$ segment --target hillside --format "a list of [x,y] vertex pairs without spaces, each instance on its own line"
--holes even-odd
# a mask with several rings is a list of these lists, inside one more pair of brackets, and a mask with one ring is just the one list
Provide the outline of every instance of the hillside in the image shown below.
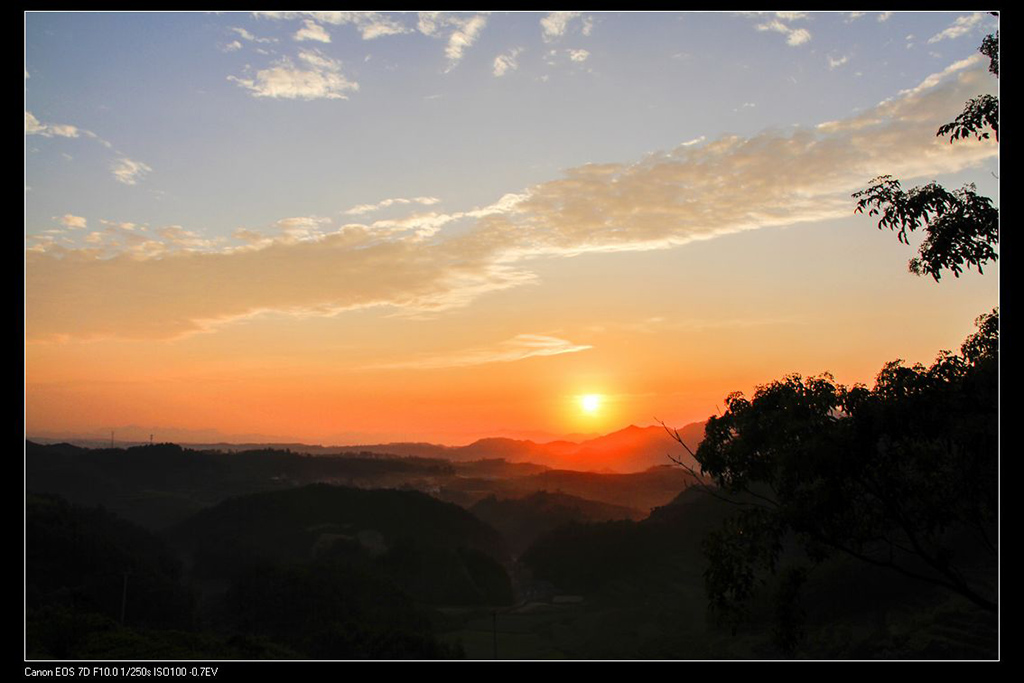
[[645,517],[646,513],[639,510],[586,499],[563,493],[552,493],[540,491],[518,499],[499,499],[492,495],[478,502],[469,509],[472,513],[502,533],[514,553],[519,554],[540,536],[570,522],[592,522],[629,519],[636,520]]
[[466,510],[415,491],[391,490],[368,490],[316,484],[293,489],[253,494],[232,498],[201,512],[167,531],[166,537],[186,558],[194,576],[205,579],[234,580],[254,568],[268,564],[286,566],[330,557],[390,578],[419,601],[440,604],[470,604],[511,601],[511,585],[500,564],[509,558],[502,536]]

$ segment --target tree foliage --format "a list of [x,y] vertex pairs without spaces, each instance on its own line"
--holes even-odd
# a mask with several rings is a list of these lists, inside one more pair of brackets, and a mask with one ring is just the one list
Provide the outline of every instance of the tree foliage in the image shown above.
[[919,249],[919,256],[910,260],[909,269],[917,275],[929,275],[939,282],[943,270],[949,270],[958,278],[964,267],[976,267],[981,273],[985,264],[998,258],[995,248],[998,244],[999,214],[989,198],[977,194],[975,186],[970,184],[951,192],[935,182],[904,191],[899,181],[889,176],[881,176],[867,189],[852,195],[859,199],[856,212],[867,212],[869,216],[880,215],[878,227],[896,231],[900,242],[909,244],[908,233],[922,228],[927,235]]
[[[936,137],[950,136],[950,142],[963,138],[975,137],[980,140],[989,138],[987,128],[991,128],[994,137],[998,142],[999,103],[997,97],[990,95],[982,95],[967,102],[962,113],[955,120],[940,127]],[[989,71],[998,78],[999,74],[999,40],[998,31],[985,37],[978,51],[990,59]]]
[[950,142],[963,138],[975,137],[980,140],[990,138],[989,133],[985,128],[991,128],[994,138],[998,140],[999,101],[994,95],[982,95],[967,102],[962,113],[952,122],[945,124],[938,129],[936,137],[950,136]]
[[[908,233],[922,228],[927,235],[919,248],[919,255],[909,261],[909,270],[918,275],[929,275],[938,283],[944,270],[949,270],[957,278],[964,268],[976,267],[981,273],[983,264],[997,260],[999,213],[990,200],[977,194],[975,186],[970,184],[951,192],[935,182],[905,192],[898,181],[889,176],[879,176],[870,187],[853,195],[858,201],[855,213],[867,211],[870,216],[880,215],[878,227],[896,230],[900,243],[909,244]],[[951,142],[972,137],[983,140],[993,136],[998,141],[999,99],[991,95],[982,95],[967,101],[962,113],[952,122],[942,125],[935,134],[939,137],[949,136]],[[990,59],[989,71],[999,78],[998,32],[983,39],[979,51]]]
[[999,34],[997,30],[996,34],[991,34],[985,37],[979,50],[984,55],[990,58],[990,72],[998,77],[999,75]]
[[[930,367],[894,361],[883,366],[874,388],[841,386],[828,374],[808,378],[792,375],[758,388],[751,399],[737,392],[727,397],[725,414],[708,419],[704,440],[695,454],[703,474],[715,483],[711,492],[737,503],[740,512],[705,542],[709,565],[705,577],[712,609],[737,619],[766,576],[775,573],[787,543],[795,541],[812,563],[838,552],[953,592],[992,612],[997,606],[990,578],[996,554],[998,427],[998,315],[995,311],[978,319],[978,332],[965,341],[958,354],[943,351]],[[789,570],[782,591],[794,595],[803,578]],[[782,601],[779,613],[792,615],[792,608]]]

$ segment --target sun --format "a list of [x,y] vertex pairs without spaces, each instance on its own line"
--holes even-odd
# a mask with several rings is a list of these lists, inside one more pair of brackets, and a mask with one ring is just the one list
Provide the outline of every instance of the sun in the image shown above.
[[580,401],[583,411],[592,415],[597,413],[601,404],[601,396],[597,394],[586,394],[581,397]]

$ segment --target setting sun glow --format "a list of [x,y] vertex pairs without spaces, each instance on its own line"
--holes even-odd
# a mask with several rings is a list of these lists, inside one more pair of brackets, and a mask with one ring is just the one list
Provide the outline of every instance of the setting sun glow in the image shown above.
[[583,411],[589,414],[596,414],[600,408],[601,400],[600,395],[594,394],[589,394],[582,396],[580,401]]

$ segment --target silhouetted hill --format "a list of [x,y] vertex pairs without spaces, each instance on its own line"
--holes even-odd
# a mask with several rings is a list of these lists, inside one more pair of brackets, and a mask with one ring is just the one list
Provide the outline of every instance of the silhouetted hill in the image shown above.
[[490,495],[506,498],[520,498],[538,491],[561,492],[581,498],[641,510],[663,505],[691,483],[692,477],[678,466],[657,466],[646,471],[627,474],[601,473],[579,470],[555,470],[541,464],[494,459],[462,461],[360,452],[316,456],[266,448],[241,452],[199,451],[168,443],[123,448],[88,449],[68,444],[41,445],[28,441],[25,456],[27,491],[56,494],[80,504],[102,505],[150,529],[163,529],[229,497],[262,491],[284,490],[312,483],[327,483],[363,488],[411,488],[467,508]]
[[[450,449],[448,453],[453,459],[466,460],[498,457],[513,462],[527,461],[546,465],[553,468],[587,471],[610,471],[622,473],[640,472],[670,462],[667,453],[692,465],[692,460],[661,426],[638,427],[631,425],[621,430],[582,442],[556,441],[539,444],[532,441],[522,441],[511,439],[483,439],[466,446]],[[703,437],[703,423],[692,423],[679,430],[680,435],[694,451]]]
[[551,582],[569,592],[586,593],[598,590],[612,582],[627,579],[639,590],[652,588],[652,583],[666,585],[683,577],[699,583],[705,564],[701,545],[706,534],[720,527],[723,519],[732,512],[731,507],[692,487],[679,494],[667,505],[654,509],[648,518],[639,521],[623,520],[584,523],[576,522],[561,526],[541,536],[526,550],[521,559],[534,573],[535,577]]
[[[416,659],[461,657],[461,649],[435,640],[431,617],[393,578],[396,572],[383,571],[329,547],[312,560],[280,563],[255,561],[239,566],[214,599],[193,587],[179,560],[160,539],[104,510],[73,505],[55,496],[28,495],[26,509],[26,655],[31,659],[123,659],[127,660],[210,659]],[[477,595],[504,587],[508,594],[508,580],[497,563],[470,547],[454,552],[483,588],[473,585]],[[433,580],[434,571],[423,572]]]
[[277,490],[317,482],[323,482],[368,487],[388,487],[409,486],[426,489],[437,486],[434,479],[455,476],[451,462],[362,453],[328,456],[312,456],[266,448],[242,452],[197,451],[172,444],[160,444],[121,448],[87,449],[68,444],[40,445],[26,442],[26,487],[28,491],[57,494],[80,504],[103,505],[135,522],[154,529],[163,528],[230,496],[268,490]]
[[[225,453],[268,450],[324,456],[345,454],[398,456],[461,462],[489,459],[503,459],[509,462],[529,462],[553,468],[590,471],[637,472],[669,462],[667,453],[692,464],[682,447],[660,426],[640,427],[632,425],[610,434],[581,441],[557,440],[543,443],[507,438],[484,438],[464,446],[450,446],[418,442],[404,442],[343,446],[327,446],[296,443],[189,443],[186,448],[195,452],[214,451]],[[703,438],[703,422],[688,424],[677,431],[693,451]],[[110,449],[107,441],[95,439],[74,440],[74,445],[94,449],[117,450],[125,448],[123,443],[116,449]],[[38,444],[51,444],[51,439],[39,439]],[[128,448],[150,445],[145,443],[133,443]]]
[[541,535],[557,527],[570,522],[601,521],[629,519],[637,520],[645,517],[646,513],[638,510],[585,499],[562,493],[537,492],[518,499],[498,499],[492,495],[476,503],[469,511],[502,533],[514,553],[520,553]]
[[472,604],[511,601],[511,585],[500,563],[507,559],[507,551],[500,535],[466,510],[416,491],[358,489],[317,484],[289,490],[260,493],[232,498],[200,513],[169,530],[166,536],[189,557],[195,576],[211,579],[233,579],[262,564],[284,566],[329,557],[387,576],[418,600],[435,603]]

